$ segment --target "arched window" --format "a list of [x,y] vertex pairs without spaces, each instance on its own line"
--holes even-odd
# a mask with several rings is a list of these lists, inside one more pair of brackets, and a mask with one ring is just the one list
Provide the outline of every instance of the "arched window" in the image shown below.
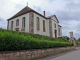
[[11,30],[13,30],[13,20],[11,23]]
[[56,28],[56,24],[54,22],[54,28]]
[[43,30],[45,33],[45,21],[43,19]]
[[59,37],[60,35],[60,27],[59,29]]
[[25,28],[25,17],[23,17],[22,20],[22,28]]
[[17,19],[16,22],[16,26],[19,26],[19,19]]
[[40,30],[40,24],[38,16],[37,19],[37,30]]

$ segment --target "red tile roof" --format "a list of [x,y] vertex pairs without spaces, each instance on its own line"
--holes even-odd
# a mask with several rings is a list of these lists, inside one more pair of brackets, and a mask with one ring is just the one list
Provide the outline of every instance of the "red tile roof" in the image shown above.
[[57,15],[54,15],[47,17],[44,16],[34,10],[27,6],[24,8],[16,14],[7,20],[10,20],[22,15],[30,12],[34,12],[43,17],[47,19],[49,19],[54,16],[55,16],[59,24],[59,22],[56,16]]
[[47,17],[50,18],[54,16],[57,20],[59,24],[59,22],[56,16],[57,15],[52,15]]
[[35,11],[27,6],[24,8],[12,17],[7,20],[9,20],[17,17],[30,12],[34,12],[45,18],[47,17],[45,17],[39,13]]
[[57,25],[61,27],[63,26]]

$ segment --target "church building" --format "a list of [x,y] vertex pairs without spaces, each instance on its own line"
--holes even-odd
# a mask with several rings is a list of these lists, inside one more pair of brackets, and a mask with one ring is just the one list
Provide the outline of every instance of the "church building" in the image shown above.
[[53,37],[57,37],[55,38],[59,37],[62,37],[62,32],[60,24],[59,26],[59,21],[56,16],[57,15],[53,15],[48,17],[45,16],[45,13],[47,12],[43,11],[43,15],[39,13],[27,6],[24,8],[12,17],[7,20],[8,21],[7,28],[7,29],[15,31],[26,32],[30,32],[31,33],[43,35]]

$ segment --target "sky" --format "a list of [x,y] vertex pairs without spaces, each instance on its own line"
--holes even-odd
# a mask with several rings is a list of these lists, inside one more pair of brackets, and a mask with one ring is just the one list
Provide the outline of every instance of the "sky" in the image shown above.
[[43,11],[45,11],[46,15],[46,17],[52,15],[54,15],[54,13],[57,17],[59,21],[59,25],[63,26],[62,27],[62,36],[70,36],[69,33],[71,31],[73,31],[74,36],[76,39],[80,37],[80,26],[79,28],[80,24],[80,0],[0,0],[0,27],[3,27],[1,28],[7,29],[7,19],[8,19],[14,15],[19,11],[25,7],[26,5],[27,7],[27,3],[28,1],[28,6],[34,10],[38,12],[43,15]]

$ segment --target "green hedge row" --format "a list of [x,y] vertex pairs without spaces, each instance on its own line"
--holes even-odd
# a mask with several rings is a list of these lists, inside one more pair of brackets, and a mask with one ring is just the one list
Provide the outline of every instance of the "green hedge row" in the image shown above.
[[55,38],[42,35],[30,33],[24,32],[20,32],[8,30],[0,29],[0,31],[4,32],[5,31],[14,33],[12,34],[18,33],[20,35],[28,36],[28,35],[32,37],[33,38],[37,38],[41,40],[44,39],[44,40],[55,41],[66,42],[70,42],[66,40],[60,37],[61,38]]
[[80,45],[80,41],[76,40],[76,44],[79,45]]
[[14,34],[11,32],[5,32],[7,31],[3,32],[0,31],[0,51],[7,51],[18,50],[22,50],[33,49],[37,49],[48,48],[61,47],[69,46],[73,46],[73,43],[69,42],[60,42],[58,41],[54,42],[56,41],[52,42],[54,41],[43,40],[45,39],[42,40],[34,38],[32,38],[29,36],[25,36],[14,33],[16,34]]

